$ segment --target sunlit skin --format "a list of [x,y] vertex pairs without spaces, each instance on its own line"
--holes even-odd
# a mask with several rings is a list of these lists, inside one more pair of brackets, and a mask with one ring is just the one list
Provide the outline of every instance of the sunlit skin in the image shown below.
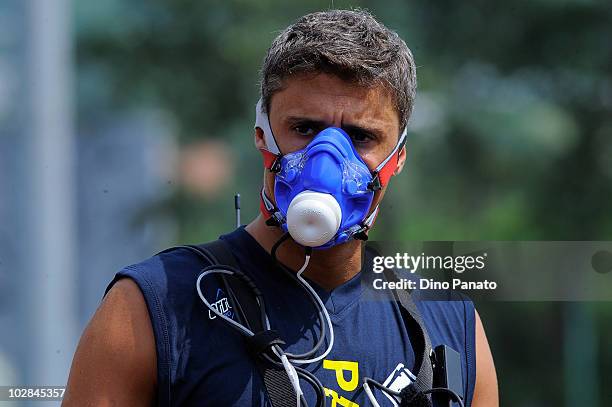
[[[269,111],[270,124],[281,152],[286,153],[304,148],[319,131],[332,126],[344,129],[350,136],[359,154],[372,171],[394,150],[401,133],[399,115],[390,95],[383,86],[363,87],[328,74],[296,76],[286,80],[282,89],[272,96]],[[323,288],[330,290],[349,280],[361,270],[361,242],[353,240],[326,250],[315,250],[305,274],[309,278]],[[267,226],[261,214],[247,226],[246,230],[268,251],[282,235],[280,228]],[[289,240],[279,248],[277,255],[280,261],[296,271],[304,262],[304,249]],[[265,169],[264,183],[268,196],[273,197],[274,174]],[[263,131],[255,129],[255,144],[257,148],[266,148]],[[406,152],[404,147],[399,153],[399,158],[395,174],[400,173],[405,162]],[[384,195],[386,187],[375,195],[371,211]]]

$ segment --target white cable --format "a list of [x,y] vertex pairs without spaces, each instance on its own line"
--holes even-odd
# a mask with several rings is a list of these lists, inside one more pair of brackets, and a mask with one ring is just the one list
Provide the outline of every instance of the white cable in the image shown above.
[[[332,322],[327,310],[316,292],[301,275],[306,269],[310,261],[311,255],[307,254],[303,265],[297,273],[297,277],[300,282],[314,297],[317,303],[324,315],[329,327],[330,338],[328,347],[324,353],[317,357],[309,359],[292,359],[291,363],[280,347],[276,345],[272,347],[273,352],[280,358],[287,373],[290,379],[292,379],[292,385],[298,397],[298,407],[300,404],[299,399],[300,399],[299,395],[303,394],[299,381],[299,380],[293,380],[293,375],[297,378],[297,374],[292,364],[305,364],[317,362],[327,356],[333,347],[334,337]],[[266,315],[265,323],[268,330],[270,327],[269,320]]]
[[363,386],[364,390],[373,406],[374,407],[380,407],[380,405],[377,401],[372,392],[368,383],[364,381]]
[[254,336],[254,334],[251,330],[222,314],[211,305],[207,300],[203,294],[200,287],[200,283],[202,278],[210,274],[219,273],[233,275],[234,273],[230,271],[221,269],[211,269],[200,274],[197,280],[196,285],[197,291],[199,296],[201,300],[207,307],[211,311],[217,316],[241,330],[245,334],[250,337]]
[[[255,335],[251,330],[221,313],[210,304],[202,292],[201,287],[201,280],[208,275],[218,273],[233,275],[234,273],[228,270],[220,269],[213,269],[202,272],[198,277],[196,283],[196,287],[198,295],[207,308],[218,317],[238,328],[242,332],[249,337],[253,337]],[[297,397],[297,407],[300,407],[300,399],[303,394],[300,384],[297,372],[288,359],[281,347],[277,345],[272,346],[272,350],[282,363],[285,370],[291,382]],[[265,320],[266,329],[270,329],[270,324],[267,314]],[[304,267],[301,269],[302,273],[309,261],[309,256],[308,256]],[[266,354],[266,358],[270,359]]]
[[[324,353],[314,358],[308,359],[293,359],[290,361],[280,346],[276,345],[271,347],[275,355],[281,360],[282,364],[290,379],[297,396],[297,407],[300,407],[300,398],[303,394],[300,384],[298,375],[292,363],[301,364],[307,364],[317,362],[323,359],[331,352],[334,341],[334,334],[331,319],[325,306],[316,292],[302,276],[310,261],[311,255],[307,254],[303,265],[297,273],[297,278],[300,283],[315,299],[319,307],[324,315],[328,325],[330,334],[328,347]],[[238,328],[241,332],[250,337],[255,336],[252,331],[239,323],[221,313],[210,304],[201,291],[200,284],[201,280],[209,274],[220,273],[231,275],[235,273],[228,270],[220,269],[212,269],[203,272],[199,275],[196,284],[198,295],[207,308],[218,317]],[[269,317],[265,314],[265,322],[266,329],[270,329]]]
[[297,407],[300,407],[300,399],[303,394],[303,392],[300,387],[299,378],[294,366],[290,363],[286,355],[283,353],[281,357],[281,361],[287,373],[293,387],[296,393],[297,400],[296,401]]
[[311,255],[307,254],[305,262],[301,269],[297,273],[297,278],[304,287],[313,295],[317,302],[327,321],[329,329],[329,343],[326,351],[322,354],[314,358],[308,359],[297,359],[293,360],[294,363],[305,364],[317,362],[321,360],[327,356],[331,351],[333,346],[334,340],[334,334],[331,319],[329,315],[327,310],[322,301],[316,292],[301,275],[305,270],[309,263]]

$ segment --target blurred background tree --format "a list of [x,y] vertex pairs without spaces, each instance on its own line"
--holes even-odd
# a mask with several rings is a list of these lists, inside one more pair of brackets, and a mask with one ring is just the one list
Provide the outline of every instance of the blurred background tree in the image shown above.
[[[308,1],[294,2],[242,0],[133,0],[129,2],[115,0],[104,2],[76,1],[76,50],[78,117],[80,131],[110,114],[147,107],[162,110],[175,125],[175,134],[186,151],[213,146],[220,152],[200,160],[203,175],[220,166],[222,182],[202,191],[197,189],[198,177],[191,184],[179,176],[172,195],[143,209],[142,217],[169,216],[177,221],[178,233],[168,240],[196,242],[211,239],[233,228],[232,192],[242,192],[244,221],[256,216],[262,171],[259,155],[252,146],[253,109],[258,97],[258,70],[269,44],[277,32],[304,13],[331,8],[365,7],[403,37],[414,54],[418,68],[419,86],[416,110],[409,128],[408,161],[403,174],[394,179],[372,238],[391,240],[611,240],[612,229],[612,6],[605,0],[543,0],[500,2],[473,0],[468,2],[428,1]],[[568,384],[568,354],[595,351],[598,375],[587,377],[587,387],[577,391],[586,405],[608,405],[612,394],[609,372],[612,368],[610,309],[608,304],[579,305],[578,321],[586,315],[592,320],[595,337],[579,337],[592,351],[568,348],[568,312],[573,306],[559,303],[479,303],[497,363],[503,406],[570,405],[576,394],[560,389]]]

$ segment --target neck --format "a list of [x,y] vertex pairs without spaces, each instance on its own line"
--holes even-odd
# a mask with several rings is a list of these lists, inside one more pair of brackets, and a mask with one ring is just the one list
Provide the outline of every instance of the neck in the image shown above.
[[[343,244],[324,250],[313,250],[309,264],[303,275],[313,281],[322,288],[329,291],[349,280],[361,270],[361,260],[362,246],[359,241],[352,240]],[[270,254],[273,245],[282,237],[283,233],[280,228],[266,225],[264,218],[260,215],[246,226],[246,231]],[[287,239],[277,250],[277,259],[290,269],[296,271],[301,268],[305,260],[304,248],[295,243],[292,239]]]

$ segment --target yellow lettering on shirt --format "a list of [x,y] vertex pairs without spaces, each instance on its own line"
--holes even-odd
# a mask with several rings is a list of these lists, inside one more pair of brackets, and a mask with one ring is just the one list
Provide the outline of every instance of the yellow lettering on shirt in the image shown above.
[[[350,361],[343,361],[323,360],[323,368],[330,370],[335,370],[336,374],[336,379],[339,386],[342,390],[348,391],[352,391],[356,389],[358,385],[359,380],[358,363]],[[350,379],[348,380],[345,379],[345,370],[349,375]]]
[[359,405],[343,397],[338,395],[338,393],[330,389],[326,388],[324,388],[325,395],[326,397],[330,397],[332,398],[331,403],[331,407],[341,406],[342,407],[359,407]]

